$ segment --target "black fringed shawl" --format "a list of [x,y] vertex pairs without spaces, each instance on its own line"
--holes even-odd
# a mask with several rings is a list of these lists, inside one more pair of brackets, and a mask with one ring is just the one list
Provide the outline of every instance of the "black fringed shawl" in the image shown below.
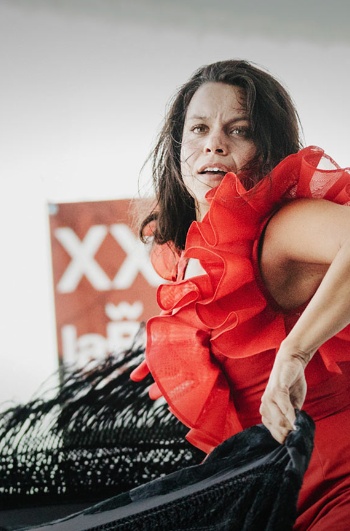
[[183,531],[187,530],[226,531],[291,531],[297,515],[296,507],[299,490],[312,452],[314,425],[311,419],[303,411],[297,414],[296,430],[290,433],[284,445],[278,444],[263,425],[257,425],[230,438],[215,449],[203,463],[181,470],[98,504],[82,512],[62,520],[38,527],[30,527],[31,531],[155,531]]
[[48,391],[41,391],[38,397],[23,405],[8,408],[0,414],[0,526],[37,524],[47,520],[61,517],[74,511],[123,492],[189,465],[199,463],[205,455],[189,444],[184,438],[187,430],[169,411],[165,402],[161,400],[155,402],[148,397],[148,389],[151,382],[150,377],[139,383],[130,380],[130,373],[143,359],[144,347],[137,344],[137,337],[131,350],[110,356],[101,362],[91,363],[87,368],[72,371],[65,369],[61,383],[52,390],[52,384],[48,381]]
[[[130,373],[143,357],[144,348],[135,344],[132,349],[117,356],[112,356],[92,368],[66,373],[54,395],[37,398],[24,405],[8,409],[0,416],[0,520],[3,530],[25,529],[55,531],[103,530],[138,531],[222,530],[239,531],[289,531],[295,522],[297,497],[312,452],[314,424],[304,412],[298,413],[296,431],[291,432],[285,445],[279,445],[262,425],[252,427],[225,441],[202,462],[204,455],[186,442],[184,436],[187,430],[169,412],[164,401],[152,402],[148,396],[149,379],[136,384],[129,379]],[[66,516],[82,509],[84,510],[71,518]],[[63,517],[58,523],[44,524]]]

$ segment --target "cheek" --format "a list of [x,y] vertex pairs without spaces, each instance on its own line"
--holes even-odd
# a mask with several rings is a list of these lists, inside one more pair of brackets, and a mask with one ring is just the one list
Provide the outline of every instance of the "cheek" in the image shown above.
[[256,153],[256,148],[254,144],[249,144],[251,145],[247,145],[238,153],[240,154],[236,154],[236,163],[238,167],[241,167],[249,163],[254,157]]
[[180,159],[181,165],[182,163],[185,159],[186,156],[185,151],[185,146],[183,142],[181,144],[180,155]]
[[186,161],[188,157],[188,145],[184,143],[182,143],[180,155],[181,159],[181,164],[184,164]]
[[186,152],[183,146],[184,145],[182,145],[180,153],[180,166],[182,175],[184,175],[184,173],[186,165]]
[[256,154],[257,150],[257,149],[254,143],[252,143],[249,147],[247,151],[247,157],[248,161],[252,160]]
[[180,155],[181,159],[181,172],[183,176],[187,175],[191,172],[193,164],[193,149],[191,150],[189,145],[188,143],[182,145]]
[[186,163],[191,164],[192,159],[195,158],[196,151],[197,153],[199,149],[198,141],[194,140],[186,140],[185,136],[182,141],[181,150],[181,161]]

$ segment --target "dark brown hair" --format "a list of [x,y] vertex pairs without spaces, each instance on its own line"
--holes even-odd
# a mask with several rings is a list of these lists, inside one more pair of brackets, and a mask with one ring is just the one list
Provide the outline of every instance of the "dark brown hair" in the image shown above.
[[204,66],[197,70],[187,83],[181,86],[171,103],[156,145],[151,154],[153,162],[153,180],[156,197],[156,206],[141,224],[140,234],[142,239],[146,225],[155,219],[154,242],[161,244],[172,241],[179,250],[184,248],[187,232],[191,223],[196,217],[195,202],[185,186],[181,175],[180,162],[180,151],[185,117],[191,99],[200,86],[209,82],[219,82],[243,88],[248,116],[250,121],[252,138],[256,146],[256,155],[246,168],[249,179],[249,187],[253,186],[285,157],[298,151],[301,146],[298,115],[290,96],[281,84],[268,73],[246,61],[238,60],[227,60]]

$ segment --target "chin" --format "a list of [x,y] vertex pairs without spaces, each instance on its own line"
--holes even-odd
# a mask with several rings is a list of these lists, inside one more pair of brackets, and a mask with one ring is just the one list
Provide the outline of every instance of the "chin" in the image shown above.
[[224,178],[223,176],[212,176],[208,178],[207,178],[205,182],[206,185],[208,189],[216,188],[221,183]]

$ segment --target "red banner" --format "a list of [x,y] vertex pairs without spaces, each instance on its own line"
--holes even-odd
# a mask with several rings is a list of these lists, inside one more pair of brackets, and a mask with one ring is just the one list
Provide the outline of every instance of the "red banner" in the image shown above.
[[57,337],[59,361],[83,365],[89,360],[103,357],[112,351],[128,348],[141,322],[160,312],[156,302],[156,288],[161,281],[160,277],[155,273],[150,262],[146,246],[139,239],[132,227],[129,200],[113,200],[107,201],[49,204],[49,211]]

